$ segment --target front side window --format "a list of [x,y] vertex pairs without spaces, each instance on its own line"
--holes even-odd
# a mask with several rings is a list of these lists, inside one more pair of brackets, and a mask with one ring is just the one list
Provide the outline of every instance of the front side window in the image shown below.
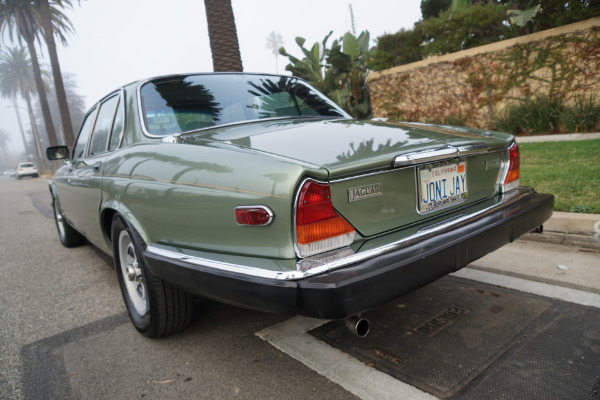
[[105,101],[101,104],[96,122],[94,126],[92,136],[90,148],[90,155],[100,154],[107,151],[108,139],[112,125],[115,113],[115,111],[119,98],[118,94]]
[[73,160],[83,158],[86,146],[90,133],[92,125],[93,125],[94,117],[96,113],[94,108],[87,116],[83,124],[81,129],[77,140],[73,150]]
[[217,74],[215,75],[198,75],[161,78],[145,83],[140,90],[143,117],[147,132],[153,135],[164,135],[189,131],[224,124],[268,118],[293,117],[309,117],[322,116],[342,118],[349,118],[346,114],[332,102],[297,78],[284,76],[271,76],[232,74]]

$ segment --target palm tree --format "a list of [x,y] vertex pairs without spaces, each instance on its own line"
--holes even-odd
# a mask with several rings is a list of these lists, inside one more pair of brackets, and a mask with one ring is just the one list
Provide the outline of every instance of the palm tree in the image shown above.
[[276,71],[279,74],[278,67],[278,57],[280,54],[280,50],[283,46],[283,39],[281,34],[277,32],[273,31],[267,37],[266,47],[271,50],[275,57]]
[[215,72],[222,71],[234,72],[243,70],[237,34],[233,12],[231,4],[231,0],[204,0],[206,12],[210,42],[213,61],[213,67]]
[[74,136],[66,94],[56,48],[56,44],[54,38],[55,34],[63,45],[67,44],[65,33],[73,33],[73,26],[69,19],[61,12],[59,8],[72,8],[71,0],[54,0],[52,7],[47,0],[38,0],[37,3],[39,10],[41,19],[40,21],[48,51],[53,77],[56,96],[59,107],[61,120],[65,142],[70,148],[74,142]]
[[52,121],[50,111],[48,104],[35,44],[36,38],[39,42],[39,24],[40,16],[36,6],[31,0],[0,0],[0,35],[3,35],[7,30],[9,39],[13,42],[13,36],[16,32],[18,42],[25,41],[30,55],[34,78],[39,100],[41,107],[49,142],[51,146],[56,146],[58,142]]
[[[38,164],[41,168],[44,165],[32,107],[31,102],[31,97],[35,92],[35,86],[31,60],[27,56],[25,49],[22,47],[19,47],[0,52],[0,96],[7,98],[11,98],[20,123],[20,118],[16,101],[17,94],[25,100],[35,141],[38,158]],[[26,153],[28,150],[27,140],[24,135],[23,131],[21,131],[24,146]]]
[[5,169],[8,164],[8,159],[6,151],[8,142],[10,142],[10,138],[9,134],[5,131],[1,129],[0,130],[0,148],[2,151],[2,156],[3,154],[2,160],[3,160],[1,164],[2,164]]

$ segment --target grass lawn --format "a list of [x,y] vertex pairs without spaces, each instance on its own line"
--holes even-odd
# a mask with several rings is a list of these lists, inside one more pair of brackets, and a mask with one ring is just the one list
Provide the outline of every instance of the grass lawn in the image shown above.
[[520,185],[531,186],[541,193],[549,193],[555,196],[555,211],[592,213],[600,214],[600,140],[585,140],[583,141],[575,141],[528,143],[519,144],[521,165],[520,174]]

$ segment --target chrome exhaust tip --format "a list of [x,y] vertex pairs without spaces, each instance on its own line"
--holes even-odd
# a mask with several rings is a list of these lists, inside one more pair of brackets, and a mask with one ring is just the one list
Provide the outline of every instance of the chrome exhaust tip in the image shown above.
[[370,323],[368,319],[359,317],[357,315],[353,317],[349,317],[344,320],[346,327],[355,335],[360,338],[363,338],[367,336],[370,330]]

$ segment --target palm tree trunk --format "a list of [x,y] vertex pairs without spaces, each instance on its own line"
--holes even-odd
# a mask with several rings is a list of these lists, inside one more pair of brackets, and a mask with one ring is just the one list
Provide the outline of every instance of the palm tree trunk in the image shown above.
[[39,140],[39,136],[35,122],[35,120],[32,109],[31,102],[28,96],[25,98],[29,115],[31,127],[34,136],[34,140],[36,148],[37,154],[37,166],[39,167],[40,171],[45,170],[45,165],[43,157]]
[[20,115],[19,110],[19,108],[16,101],[16,97],[12,97],[11,99],[13,104],[13,107],[15,110],[17,117],[18,124],[23,143],[25,153],[29,152],[28,151],[28,144],[25,135]]
[[230,72],[244,71],[243,69],[234,17],[231,4],[231,0],[204,0],[206,12],[210,42],[213,61],[213,67],[215,72],[225,71]]
[[58,144],[57,138],[52,121],[43,81],[41,71],[38,60],[33,37],[28,37],[31,35],[27,35],[25,39],[29,51],[33,69],[36,87],[43,116],[46,130],[50,146],[57,146]]
[[42,26],[45,40],[48,49],[56,94],[62,123],[65,144],[71,149],[74,142],[74,136],[67,99],[62,78],[61,70],[57,55],[56,46],[49,8],[48,0],[38,0],[42,22]]

